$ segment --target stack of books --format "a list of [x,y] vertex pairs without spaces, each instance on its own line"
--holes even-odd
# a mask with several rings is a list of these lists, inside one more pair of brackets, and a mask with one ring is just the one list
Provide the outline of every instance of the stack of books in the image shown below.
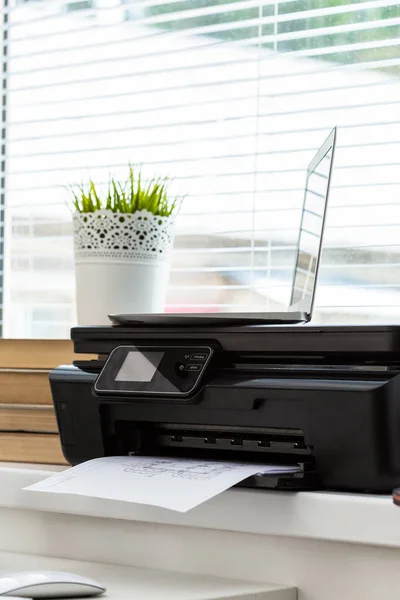
[[0,343],[0,461],[57,464],[67,464],[62,454],[49,383],[49,372],[58,365],[69,363],[73,360],[72,342],[65,340],[10,340],[2,339]]

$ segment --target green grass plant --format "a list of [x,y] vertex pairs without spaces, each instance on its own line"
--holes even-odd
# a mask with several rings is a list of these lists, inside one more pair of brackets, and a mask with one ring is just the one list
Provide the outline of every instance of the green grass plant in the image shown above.
[[106,192],[102,194],[92,179],[85,185],[81,184],[72,189],[73,197],[73,204],[76,211],[80,213],[92,213],[96,211],[106,209],[116,213],[134,213],[144,209],[157,216],[170,216],[177,211],[183,198],[178,197],[170,197],[168,190],[169,178],[154,177],[150,181],[144,182],[140,171],[129,165],[128,176],[126,180],[120,181],[112,177],[109,182]]

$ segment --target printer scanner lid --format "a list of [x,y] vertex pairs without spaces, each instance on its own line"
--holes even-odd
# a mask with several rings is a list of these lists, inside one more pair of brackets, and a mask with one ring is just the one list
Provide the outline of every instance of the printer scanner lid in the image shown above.
[[155,345],[166,342],[187,343],[204,343],[214,341],[218,343],[222,351],[238,353],[277,354],[299,354],[311,356],[342,355],[369,355],[376,358],[391,355],[400,356],[400,326],[390,325],[353,326],[345,325],[285,325],[281,326],[269,325],[254,325],[236,326],[218,323],[211,324],[207,327],[199,326],[176,327],[171,324],[161,328],[157,326],[122,326],[76,327],[71,330],[71,336],[76,354],[108,354],[117,346],[122,344],[143,343]]

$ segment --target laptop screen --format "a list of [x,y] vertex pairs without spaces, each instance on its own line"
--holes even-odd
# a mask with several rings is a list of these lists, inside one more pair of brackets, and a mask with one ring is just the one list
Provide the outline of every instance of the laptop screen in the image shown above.
[[290,310],[300,310],[308,313],[310,318],[312,313],[319,265],[322,247],[323,235],[334,152],[336,133],[335,128],[328,137],[308,166],[307,176],[298,243],[296,262],[292,287],[292,293],[290,305]]
[[[308,166],[303,206],[297,250],[296,262],[292,284],[291,299],[289,311],[276,313],[261,313],[257,312],[247,313],[210,313],[140,314],[109,315],[112,322],[119,325],[136,325],[140,324],[155,325],[209,325],[210,323],[245,322],[253,321],[253,323],[300,322],[311,319],[319,264],[322,246],[322,242],[335,146],[336,134],[336,129],[333,129]],[[292,313],[301,313],[301,316],[294,317]]]

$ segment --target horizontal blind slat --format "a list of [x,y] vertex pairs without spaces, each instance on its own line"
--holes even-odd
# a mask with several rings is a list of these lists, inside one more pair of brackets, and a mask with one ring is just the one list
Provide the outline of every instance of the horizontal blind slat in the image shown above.
[[[300,19],[309,19],[323,16],[340,15],[351,13],[358,13],[384,7],[398,6],[398,0],[368,0],[368,1],[314,9],[301,11],[301,17],[299,17],[299,12],[275,14],[271,16],[245,20],[249,25],[270,24],[296,21]],[[151,17],[146,17],[135,21],[135,24],[145,27],[151,25],[159,25],[173,21],[189,18],[189,11],[177,11],[166,15]],[[218,25],[206,26],[185,29],[185,33],[201,35],[218,31],[224,31],[232,27],[232,23]],[[81,33],[95,26],[94,24],[90,27],[82,28],[72,28],[64,31],[48,34],[52,36],[67,34],[70,32],[77,32]],[[50,16],[45,20],[50,21],[50,28],[53,29],[56,22],[60,20],[59,16]],[[241,28],[247,26],[242,23],[235,23],[232,28]],[[17,22],[13,27],[11,22],[10,28],[11,30],[19,28]],[[112,27],[116,25],[112,24],[104,24],[103,22],[102,27]],[[270,2],[263,5],[273,7],[274,3]],[[35,36],[30,36],[30,39],[40,38],[40,34]],[[14,42],[21,38],[13,37]],[[112,12],[114,9],[103,9]],[[31,23],[35,26],[35,20]],[[217,14],[210,11],[210,14]],[[42,24],[43,19],[39,20]],[[26,38],[26,34],[22,37]]]
[[[31,85],[26,87],[16,87],[10,86],[10,92],[30,92],[40,89],[61,89],[68,88],[72,85],[77,85],[85,83],[85,88],[89,82],[91,84],[102,81],[100,77],[72,80],[67,83],[59,83],[53,87],[51,82],[35,86]],[[400,65],[400,58],[392,58],[388,59],[374,60],[363,63],[363,68],[371,70],[376,69],[381,69],[385,67],[394,67]],[[320,71],[320,73],[332,72],[332,74],[338,71],[344,72],[353,72],[359,70],[359,64],[336,64],[327,66]],[[268,73],[268,78],[272,80],[277,79],[292,79],[298,77],[304,77],[308,75],[317,75],[319,72],[314,69],[309,71],[293,72],[289,72],[284,75],[278,74]],[[182,82],[182,89],[197,89],[206,87],[219,86],[226,81],[222,77],[222,80],[214,80],[192,83],[185,87]],[[178,89],[176,83],[169,86],[158,87],[142,89],[135,93],[161,92],[166,89]],[[251,83],[255,81],[256,77],[248,77],[234,78],[234,83]],[[119,75],[110,75],[106,78],[112,80],[125,79],[130,80],[131,74]],[[163,75],[167,73],[185,71],[184,66],[179,68],[162,71]],[[276,56],[270,56],[262,62],[276,60]],[[160,71],[145,74],[147,76],[160,74]],[[251,60],[247,59],[243,61],[248,65],[252,64]],[[202,64],[198,69],[205,68]]]
[[[289,90],[284,89],[278,91],[280,99],[284,98],[309,96],[322,93],[346,91],[350,94],[353,90],[361,93],[369,88],[373,88],[378,90],[387,86],[396,87],[400,85],[392,80],[385,80],[362,82],[356,86],[347,84],[339,84],[335,86],[315,87],[303,89]],[[94,96],[86,96],[70,100],[60,99],[44,100],[40,102],[30,102],[30,109],[34,112],[35,107],[40,108],[47,106],[46,113],[53,107],[58,107],[60,118],[65,115],[66,108],[77,103],[84,103],[90,101],[92,106],[96,100],[100,103],[115,97],[110,94],[98,94]],[[199,102],[197,98],[193,101],[191,96],[186,103],[181,102],[173,104],[166,100],[163,104],[158,104],[154,106],[149,105],[148,110],[159,110],[160,108],[169,109],[178,108],[182,106],[211,105],[228,99],[233,101],[252,97],[247,89],[244,89],[241,94],[236,96],[229,93],[230,84],[225,84],[221,91],[226,93],[220,97],[212,99],[205,98],[203,102]],[[278,93],[264,93],[263,91],[262,96],[264,100],[270,98],[275,99]],[[119,100],[126,97],[130,98],[132,94],[131,90],[118,95]],[[16,111],[26,106],[15,103]],[[148,94],[148,99],[154,99],[154,94]],[[10,122],[14,123],[18,122],[11,116]],[[237,95],[239,90],[234,90]],[[25,120],[20,122],[31,122]]]
[[[228,106],[234,108],[233,112],[237,112],[241,114],[236,117],[227,117],[230,119],[244,120],[241,111],[241,104],[246,103],[247,106],[253,106],[254,113],[259,117],[264,117],[273,118],[279,116],[287,116],[311,113],[316,113],[337,110],[354,110],[371,107],[376,107],[376,101],[372,102],[358,102],[351,104],[339,104],[333,100],[331,105],[325,103],[325,106],[318,105],[305,108],[299,108],[295,106],[290,110],[271,110],[267,112],[258,111],[254,99],[248,98],[238,98],[236,104],[233,104],[232,99],[227,103],[220,100],[207,103],[208,106],[214,105],[226,111]],[[104,117],[111,118],[152,112],[157,110],[160,115],[160,107],[148,110],[147,111],[144,107],[136,110],[123,110],[117,111],[111,110],[107,113],[74,115],[73,116],[65,115],[62,122],[71,122],[75,121],[80,122],[84,119],[89,121]],[[56,123],[60,121],[59,117],[45,118],[31,120],[22,120],[18,121],[10,120],[9,125],[11,131],[16,127],[20,126],[24,128],[29,125],[42,125],[48,123]],[[183,119],[173,122],[165,114],[165,120],[161,118],[159,123],[155,123],[150,127],[169,126],[179,125],[187,122]],[[174,111],[178,108],[181,115],[184,109],[191,109],[195,106],[205,106],[200,103],[188,104],[165,108],[164,111]],[[379,106],[397,106],[400,101],[400,92],[399,97],[395,99],[380,99]],[[204,121],[203,120],[189,122],[189,124],[197,123],[210,122],[209,120]],[[254,116],[247,112],[247,116]],[[218,115],[214,117],[217,119]]]
[[[399,24],[399,18],[388,18],[380,21],[373,20],[366,22],[354,23],[346,25],[323,27],[299,31],[282,33],[277,32],[273,35],[261,35],[256,38],[256,43],[273,41],[278,43],[283,41],[303,39],[310,39],[330,34],[335,34],[351,32],[361,32],[366,30],[375,29],[379,30],[383,28],[395,26]],[[68,45],[68,47],[53,49],[53,53],[57,56],[57,62],[60,63],[60,59],[59,55],[66,54],[70,55],[73,51],[81,52],[85,50],[89,50],[99,49],[104,47],[104,40],[101,38],[85,44],[81,43],[81,38],[79,38],[79,45]],[[191,40],[183,39],[177,40],[173,39],[169,41],[170,46],[178,42],[182,50],[182,40],[191,45],[186,48],[206,48],[226,44],[227,42],[223,40],[216,40],[212,38],[193,37]],[[113,48],[128,44],[131,38],[121,39],[120,33],[117,39],[109,39],[108,42]],[[41,51],[34,49],[29,52],[29,57],[36,59],[41,56],[44,58],[48,58],[48,48]],[[144,52],[142,46],[138,54],[145,58],[158,53],[158,48],[149,48]],[[12,57],[13,63],[18,62],[18,58],[26,59],[26,52],[18,52],[14,51]],[[251,39],[236,41],[235,46],[248,45],[252,43]],[[177,51],[173,49],[168,51],[164,51],[163,55]],[[135,53],[132,57],[136,57]]]
[[[159,60],[156,53],[132,55],[110,56],[106,57],[97,57],[91,60],[81,58],[76,61],[50,66],[43,66],[38,63],[36,58],[31,67],[23,69],[13,69],[12,74],[13,79],[19,76],[47,73],[58,74],[62,75],[64,70],[80,68],[90,69],[91,65],[101,64],[102,66],[118,62],[119,68],[126,60],[131,68],[135,60],[140,68],[147,58],[153,57]],[[327,40],[327,45],[311,49],[285,51],[284,54],[293,57],[309,57],[354,52],[361,50],[396,47],[400,44],[400,40],[397,36],[386,40],[377,40],[365,42],[353,42],[348,44],[332,45]],[[237,64],[250,62],[251,57],[241,59],[232,52],[232,56],[216,63],[211,55],[208,62],[206,56],[200,56],[196,64],[191,63],[190,68],[205,68],[209,66],[222,66],[233,63]],[[205,53],[210,50],[209,55],[215,47],[214,43],[194,47]],[[172,56],[176,55],[182,61],[180,53],[187,48],[181,48],[177,50],[171,50],[165,54]],[[333,33],[342,33],[340,27],[331,28]],[[277,42],[281,39],[278,34],[269,37]],[[168,68],[167,72],[188,67],[182,66],[174,68]],[[394,19],[390,24],[400,25],[400,19]],[[293,38],[282,38],[282,40],[291,39],[302,39],[302,36]],[[188,46],[187,50],[193,50],[193,46]],[[148,68],[141,72],[148,74]],[[269,61],[271,55],[264,58]],[[136,75],[142,71],[136,69]],[[313,36],[306,35],[308,40]],[[267,40],[264,35],[263,41]],[[223,44],[219,43],[221,49]],[[159,69],[153,71],[159,72]]]
[[[292,114],[282,115],[287,118],[281,122],[288,126],[284,129],[276,125],[275,119],[265,113],[264,120],[261,124],[259,133],[270,133],[275,135],[279,133],[301,132],[316,131],[326,131],[326,127],[303,129],[295,129],[296,121],[296,115]],[[160,132],[161,128],[166,130],[184,128],[191,126],[196,127],[198,126],[215,125],[215,119],[198,120],[181,123],[166,123],[154,126],[140,125],[136,125],[130,129],[136,132],[142,130]],[[386,125],[399,123],[395,120],[396,114],[387,114],[387,120],[372,122],[363,119],[355,124],[351,124],[351,117],[348,117],[340,124],[341,128],[375,127],[377,125]],[[245,117],[241,118],[233,117],[226,119],[224,125],[235,123],[239,126],[241,124],[245,124],[247,130],[247,134],[239,129],[232,135],[224,134],[229,138],[233,140],[248,134],[249,128],[256,116],[252,117]],[[47,139],[56,138],[66,138],[80,136],[84,136],[88,134],[97,135],[101,135],[103,132],[96,129],[85,129],[78,131],[69,131],[66,127],[64,132],[46,134]],[[22,135],[11,138],[15,142],[20,141],[39,140],[43,137],[43,132],[35,134],[37,135]],[[126,125],[112,128],[113,133],[127,131]],[[289,116],[293,117],[290,122]]]

